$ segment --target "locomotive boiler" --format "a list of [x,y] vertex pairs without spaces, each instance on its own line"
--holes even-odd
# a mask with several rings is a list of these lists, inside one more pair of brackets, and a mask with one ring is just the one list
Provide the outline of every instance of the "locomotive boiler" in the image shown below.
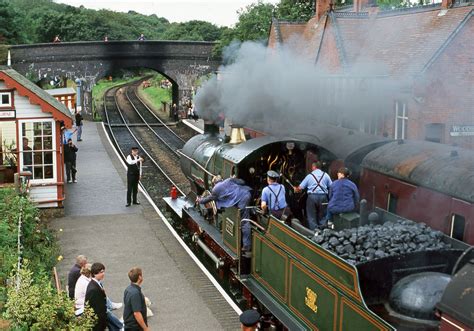
[[[238,301],[247,306],[257,306],[265,316],[276,316],[275,327],[296,330],[433,330],[437,329],[448,330],[448,325],[474,326],[472,311],[474,304],[474,291],[466,291],[462,298],[464,304],[460,306],[460,286],[467,290],[472,286],[473,265],[474,254],[468,245],[431,229],[425,225],[412,222],[379,208],[374,208],[377,218],[372,225],[364,221],[344,222],[343,214],[337,229],[314,233],[304,228],[303,195],[298,195],[291,190],[307,173],[312,161],[319,160],[324,164],[324,169],[330,173],[343,164],[355,167],[361,164],[367,154],[391,142],[387,140],[363,135],[339,128],[324,132],[323,128],[315,135],[301,135],[297,137],[278,137],[266,136],[245,140],[241,129],[234,129],[231,142],[225,142],[214,126],[208,125],[205,134],[196,136],[188,141],[181,152],[181,168],[191,183],[192,191],[187,196],[176,199],[164,198],[175,219],[190,231],[197,248],[204,251],[220,270],[219,275],[228,278]],[[211,179],[217,175],[227,178],[234,176],[243,179],[252,189],[252,219],[242,220],[238,209],[234,207],[218,210],[209,205],[205,208],[195,204],[196,197],[211,188]],[[297,219],[285,222],[262,213],[258,210],[260,192],[265,185],[265,175],[268,170],[279,171],[288,194],[287,199]],[[252,254],[250,259],[241,253],[241,222],[252,222]]]

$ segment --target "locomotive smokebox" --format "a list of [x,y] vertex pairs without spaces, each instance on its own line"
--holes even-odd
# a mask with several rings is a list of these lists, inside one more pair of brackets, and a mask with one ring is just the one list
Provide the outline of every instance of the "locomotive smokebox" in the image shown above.
[[435,306],[440,301],[446,287],[451,280],[451,275],[436,272],[424,272],[413,274],[403,278],[396,283],[390,292],[389,301],[389,310],[401,315],[400,318],[415,319],[430,321],[435,321]]
[[204,133],[214,135],[218,135],[219,133],[219,126],[215,123],[212,121],[205,121],[204,124]]

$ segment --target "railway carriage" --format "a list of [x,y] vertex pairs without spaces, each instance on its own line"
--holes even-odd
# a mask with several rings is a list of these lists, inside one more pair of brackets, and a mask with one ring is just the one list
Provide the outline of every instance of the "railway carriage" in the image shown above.
[[[450,274],[455,274],[461,265],[463,272],[473,273],[474,265],[466,262],[474,257],[468,245],[438,233],[434,235],[443,243],[440,247],[371,259],[361,263],[354,263],[315,241],[312,235],[301,226],[294,226],[260,213],[256,207],[252,218],[252,258],[246,258],[241,253],[241,221],[237,207],[214,212],[212,208],[200,208],[194,204],[196,197],[209,189],[212,177],[219,174],[226,178],[234,176],[244,179],[253,190],[253,200],[257,206],[267,169],[280,170],[286,187],[297,183],[306,173],[312,160],[322,160],[329,173],[342,164],[359,165],[369,152],[388,144],[386,140],[337,129],[316,135],[281,138],[266,136],[244,141],[237,139],[225,144],[212,126],[207,126],[206,134],[196,136],[186,143],[182,151],[181,167],[193,186],[189,196],[176,199],[165,198],[169,209],[193,234],[193,240],[215,263],[222,277],[228,277],[234,288],[240,290],[248,305],[256,305],[279,320],[274,325],[293,330],[352,330],[437,329],[439,321],[433,314],[436,302],[440,301],[439,309],[447,321],[473,327],[472,309],[468,306],[453,308],[453,300],[439,297],[445,287],[452,283]],[[376,210],[381,223],[387,221],[396,226],[406,221],[384,210]],[[304,198],[287,190],[289,204],[300,209],[304,204]],[[402,299],[406,293],[420,293],[421,306],[411,306],[412,299]],[[419,284],[428,279],[433,284],[432,291],[424,291]],[[468,293],[466,302],[473,303],[474,295]],[[235,137],[242,136],[241,130],[235,130]],[[453,317],[452,310],[457,310],[458,314]],[[340,139],[343,133],[348,139]],[[356,222],[348,226],[360,225]]]

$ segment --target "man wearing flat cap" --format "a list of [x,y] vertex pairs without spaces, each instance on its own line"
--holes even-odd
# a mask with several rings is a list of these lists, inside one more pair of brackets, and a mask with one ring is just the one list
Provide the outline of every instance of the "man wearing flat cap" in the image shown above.
[[264,212],[268,210],[270,214],[280,219],[283,215],[286,207],[287,207],[285,187],[277,182],[279,175],[276,171],[270,170],[267,173],[267,181],[268,185],[263,189],[261,199],[261,207]]
[[241,328],[241,330],[246,331],[253,331],[257,330],[258,324],[260,320],[260,312],[259,314],[257,310],[252,309],[244,311],[240,316]]

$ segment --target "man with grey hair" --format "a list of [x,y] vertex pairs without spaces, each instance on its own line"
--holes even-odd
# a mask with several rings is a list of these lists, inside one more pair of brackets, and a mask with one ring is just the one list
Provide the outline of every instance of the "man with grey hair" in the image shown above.
[[81,268],[85,266],[87,263],[87,257],[83,255],[78,255],[76,258],[76,263],[73,265],[68,274],[68,294],[71,299],[74,299],[74,295],[76,283],[81,274]]

